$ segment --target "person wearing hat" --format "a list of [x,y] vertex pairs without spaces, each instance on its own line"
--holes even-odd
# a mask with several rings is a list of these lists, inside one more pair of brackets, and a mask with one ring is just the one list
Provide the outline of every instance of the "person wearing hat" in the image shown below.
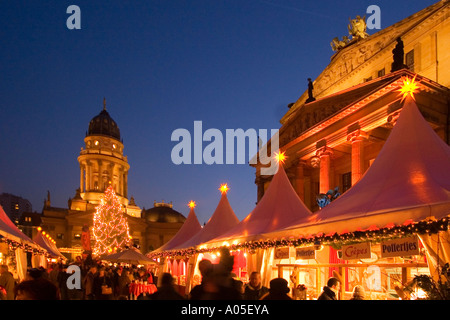
[[290,291],[287,280],[283,278],[275,278],[270,281],[270,284],[269,293],[262,297],[261,300],[292,300],[292,299],[288,294]]
[[353,289],[352,296],[350,299],[351,300],[365,300],[365,291],[364,287],[360,285],[356,285]]

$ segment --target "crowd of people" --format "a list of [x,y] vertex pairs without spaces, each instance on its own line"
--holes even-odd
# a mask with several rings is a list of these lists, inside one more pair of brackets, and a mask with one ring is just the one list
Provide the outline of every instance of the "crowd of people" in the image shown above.
[[47,269],[41,267],[28,269],[23,281],[17,282],[7,265],[0,265],[0,300],[122,300],[128,300],[130,295],[129,287],[132,282],[137,282],[144,281],[150,283],[156,283],[157,276],[152,268],[147,269],[143,267],[131,266],[132,267],[111,266],[100,261],[92,261],[88,264],[84,263],[81,259],[77,259],[73,264],[78,266],[81,273],[80,287],[71,288],[67,283],[71,273],[66,270],[71,265],[60,263],[54,263]]
[[[129,287],[133,281],[157,284],[158,280],[155,270],[134,266],[128,267],[104,265],[101,261],[85,264],[80,258],[74,264],[79,265],[81,272],[81,287],[70,289],[66,282],[70,276],[67,270],[68,265],[54,264],[47,270],[41,267],[28,270],[26,277],[22,282],[17,283],[6,265],[0,266],[0,300],[127,300],[131,298]],[[260,273],[256,272],[251,273],[247,284],[235,279],[232,272],[234,259],[226,249],[221,254],[220,262],[216,265],[207,260],[200,261],[198,266],[202,277],[201,283],[193,287],[189,294],[185,295],[179,292],[174,284],[174,279],[170,273],[163,273],[156,291],[150,295],[144,293],[134,298],[138,300],[293,300],[288,283],[284,278],[276,278],[271,280],[268,288],[262,285]],[[317,300],[337,300],[340,284],[337,278],[332,277],[328,280]],[[364,287],[355,286],[351,300],[364,300]]]

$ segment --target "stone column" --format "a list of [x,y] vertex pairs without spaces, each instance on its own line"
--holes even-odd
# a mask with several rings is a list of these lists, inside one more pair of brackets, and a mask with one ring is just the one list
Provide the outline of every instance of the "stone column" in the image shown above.
[[305,197],[304,182],[304,168],[306,164],[306,161],[302,160],[299,159],[294,165],[294,187],[297,194],[302,201],[304,201]]
[[330,190],[331,170],[331,157],[333,153],[332,149],[326,146],[322,147],[316,151],[316,157],[317,155],[320,159],[320,179],[319,192],[325,194]]
[[351,162],[352,182],[352,186],[360,180],[364,173],[364,141],[367,135],[362,131],[358,129],[348,134],[347,139],[352,145]]
[[125,171],[124,174],[124,192],[123,197],[127,198],[128,189],[127,186],[127,179],[128,171]]
[[90,161],[86,161],[86,192],[88,192],[92,190],[92,164]]
[[80,163],[80,192],[82,193],[84,192],[85,182],[85,178],[84,174],[85,170],[85,164]]

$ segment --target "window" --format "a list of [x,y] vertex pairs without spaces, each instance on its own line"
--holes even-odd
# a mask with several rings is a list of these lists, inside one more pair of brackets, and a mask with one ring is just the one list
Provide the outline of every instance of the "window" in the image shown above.
[[342,192],[344,192],[351,188],[352,184],[351,179],[351,172],[347,172],[342,175],[342,179],[343,187]]
[[407,53],[406,54],[405,59],[406,65],[410,71],[414,71],[414,50],[412,50]]
[[378,71],[378,77],[381,77],[385,75],[385,68],[384,68]]

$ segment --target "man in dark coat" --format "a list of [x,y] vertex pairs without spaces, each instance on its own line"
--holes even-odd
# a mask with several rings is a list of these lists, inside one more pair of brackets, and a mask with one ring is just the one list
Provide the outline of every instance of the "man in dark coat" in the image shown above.
[[5,289],[6,293],[6,300],[14,300],[15,296],[14,290],[15,286],[15,281],[13,276],[9,270],[7,265],[1,265],[0,268],[0,286],[1,286]]
[[321,294],[319,295],[318,300],[337,300],[337,292],[339,292],[340,284],[339,280],[336,278],[332,277],[328,279],[327,286],[323,286],[323,290]]

